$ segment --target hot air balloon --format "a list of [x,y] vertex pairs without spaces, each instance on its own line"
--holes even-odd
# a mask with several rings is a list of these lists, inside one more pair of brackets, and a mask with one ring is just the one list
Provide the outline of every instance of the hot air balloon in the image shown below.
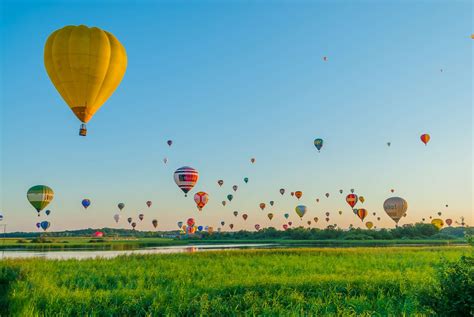
[[353,194],[348,194],[346,197],[346,202],[353,208],[357,203],[358,199],[357,195]]
[[361,220],[362,221],[364,220],[368,213],[366,209],[358,209],[357,214],[357,215]]
[[426,146],[427,144],[430,140],[430,135],[428,134],[422,134],[420,137],[421,140]]
[[247,214],[243,214],[242,217],[244,220],[245,222],[247,220],[248,216]]
[[144,214],[139,214],[139,220],[142,221],[143,221],[144,217]]
[[432,219],[431,224],[435,226],[436,228],[441,229],[444,225],[444,223],[442,219],[436,218],[434,219]]
[[314,145],[317,149],[319,153],[323,145],[323,140],[319,138],[318,138],[314,140]]
[[186,229],[186,233],[189,234],[194,234],[196,230],[196,227],[194,226],[188,226]]
[[390,147],[391,146],[391,142],[387,142],[387,146]]
[[43,221],[40,223],[40,227],[45,231],[50,227],[50,222],[48,221]]
[[187,197],[187,193],[194,187],[198,180],[199,176],[198,171],[191,167],[186,166],[178,169],[174,172],[174,178],[175,182],[178,186],[185,194]]
[[203,229],[203,226],[198,226],[197,228],[200,233]]
[[155,219],[153,219],[152,222],[153,227],[156,229],[158,225],[158,221]]
[[27,198],[31,205],[35,208],[38,213],[38,216],[40,216],[40,212],[52,201],[54,197],[54,193],[52,189],[50,187],[43,185],[37,185],[30,188],[27,193]]
[[147,201],[146,204],[148,208],[150,208],[152,204],[152,201]]
[[396,225],[397,224],[401,218],[406,212],[408,207],[407,203],[403,198],[397,197],[391,197],[384,201],[383,207],[385,211],[391,219],[395,221]]
[[134,222],[132,222],[131,225],[133,229],[134,230],[137,224]]
[[295,207],[295,210],[298,216],[301,218],[304,216],[307,211],[307,207],[303,205],[299,205]]
[[270,201],[269,203],[272,207],[274,205],[274,201]]
[[228,202],[232,201],[233,197],[233,195],[232,194],[228,194],[227,197],[227,199],[230,201]]
[[234,226],[233,224],[229,224],[230,229],[232,230]]
[[248,183],[249,179],[248,177],[244,177],[244,182],[247,183]]
[[96,231],[93,235],[93,237],[98,238],[102,238],[104,235],[104,233],[100,231]]
[[163,159],[164,164],[167,164],[168,160],[166,157],[164,158]]
[[233,214],[236,218],[238,215],[238,211],[234,211]]
[[354,193],[354,189],[350,189],[351,193]]
[[284,216],[287,220],[289,217],[289,213],[285,213]]
[[274,216],[273,213],[268,213],[267,216],[270,220],[272,220]]
[[84,137],[87,133],[86,124],[113,93],[120,83],[127,67],[127,57],[125,49],[119,41],[110,33],[95,27],[90,28],[83,25],[78,26],[67,26],[54,32],[48,37],[44,49],[44,63],[48,74],[53,84],[76,116],[82,122],[79,134]]
[[42,223],[38,222],[36,224],[37,229],[40,229],[41,228],[41,224]]
[[358,212],[358,209],[354,208],[353,211],[353,212],[356,216]]
[[287,230],[288,229],[288,225],[287,224],[283,224],[283,226],[282,226],[284,230]]
[[291,192],[290,195],[293,196],[294,196],[294,192]]
[[49,216],[51,212],[49,209],[45,211],[46,216]]
[[339,215],[343,215],[341,214],[343,213],[341,209],[339,212],[338,210]]
[[173,142],[172,140],[167,140],[167,143],[170,148]]
[[194,196],[194,200],[196,204],[199,211],[201,211],[204,206],[208,203],[209,197],[207,193],[200,191],[201,192],[197,192]]
[[260,203],[259,206],[262,211],[265,209],[266,205],[265,203]]
[[309,219],[307,222],[308,226],[311,225],[311,221]]
[[118,207],[121,212],[122,210],[125,206],[125,204],[124,203],[120,203],[119,202]]
[[328,59],[328,57],[324,56],[323,58],[323,62],[324,60],[326,62]]
[[319,219],[318,217],[314,217],[313,219],[315,223],[317,223]]
[[452,222],[453,222],[452,219],[446,219],[445,221],[448,226],[451,226]]
[[224,226],[225,225],[225,221],[221,221],[221,226]]
[[296,196],[298,200],[302,197],[303,194],[302,191],[295,191],[295,196]]
[[319,203],[320,199],[318,198],[317,197],[316,202]]
[[327,221],[325,222],[329,222],[330,218],[328,217],[324,219]]
[[235,193],[237,191],[238,187],[237,185],[233,185],[233,187],[232,187]]
[[87,209],[90,205],[91,203],[89,199],[83,199],[81,203],[84,208]]
[[373,223],[369,221],[365,224],[366,226],[369,230],[372,229],[373,225]]
[[373,212],[373,216],[377,215],[376,214],[376,212]]
[[224,181],[222,180],[218,180],[217,182],[219,186],[222,186],[224,183]]
[[115,214],[113,217],[116,223],[118,223],[120,219],[120,215],[119,214]]
[[223,201],[221,202],[223,206],[226,206],[226,201]]
[[187,221],[188,222],[186,222],[189,227],[193,227],[195,225],[195,221],[194,218],[188,218]]
[[442,212],[439,212],[437,213],[439,217],[440,216],[442,215]]
[[2,216],[4,215],[0,213],[0,221],[3,221],[4,216]]
[[180,228],[181,229],[183,225],[183,223],[184,222],[181,221],[177,222],[178,228]]
[[260,225],[259,224],[255,224],[255,226],[254,226],[257,231],[259,231],[260,227]]
[[365,202],[365,198],[363,196],[359,196],[358,199],[361,203],[364,203]]
[[331,194],[327,193],[325,195],[328,199],[330,195]]
[[394,191],[394,189],[389,190],[393,193]]
[[343,192],[343,190],[341,189],[339,191],[341,195]]
[[130,217],[128,218],[127,219],[128,223],[130,224],[131,223],[133,219]]
[[250,160],[252,164],[255,163],[256,159],[255,158],[251,158]]
[[328,212],[326,212],[325,215],[328,216],[331,214]]
[[284,187],[283,189],[282,187],[279,191],[281,195],[284,195],[285,191]]
[[377,219],[379,222],[381,218],[379,217],[377,217]]

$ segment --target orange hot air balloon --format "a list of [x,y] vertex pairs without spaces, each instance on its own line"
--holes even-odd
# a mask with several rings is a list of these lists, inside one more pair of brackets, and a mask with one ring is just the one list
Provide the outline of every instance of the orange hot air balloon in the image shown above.
[[74,26],[70,25],[55,31],[48,37],[44,49],[44,64],[50,79],[64,100],[82,123],[79,135],[83,136],[87,134],[86,124],[113,93],[121,82],[127,67],[127,57],[125,49],[115,36],[108,32],[95,27],[90,28],[84,25]]
[[356,204],[358,200],[358,198],[356,194],[348,194],[346,197],[346,202],[353,208]]
[[426,146],[427,144],[430,140],[430,135],[428,134],[422,134],[420,137],[421,140]]
[[363,221],[365,217],[366,217],[368,213],[366,209],[358,209],[357,211],[357,215],[361,220],[362,221]]
[[207,193],[200,191],[201,192],[197,192],[194,196],[194,200],[196,203],[198,210],[201,211],[203,207],[207,204],[209,200],[209,196]]
[[259,206],[262,211],[265,209],[266,205],[265,203],[260,203]]
[[301,198],[303,194],[302,191],[295,191],[295,193],[294,193],[297,199],[300,199]]
[[363,196],[359,196],[359,198],[358,198],[361,203],[364,203],[365,202],[365,198]]

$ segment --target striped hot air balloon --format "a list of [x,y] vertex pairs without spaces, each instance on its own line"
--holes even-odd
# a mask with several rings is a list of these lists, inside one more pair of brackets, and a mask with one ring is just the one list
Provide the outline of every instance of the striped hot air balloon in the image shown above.
[[54,194],[53,190],[49,187],[44,185],[37,185],[30,188],[27,193],[27,198],[31,205],[35,208],[38,213],[38,216],[40,216],[40,211],[44,209],[53,199],[54,198]]
[[185,194],[186,198],[187,197],[187,193],[194,187],[198,180],[199,176],[198,171],[191,167],[185,166],[178,169],[174,172],[174,178],[175,182],[178,186]]
[[357,215],[361,220],[362,222],[368,214],[367,210],[365,209],[361,209],[363,208],[357,210]]

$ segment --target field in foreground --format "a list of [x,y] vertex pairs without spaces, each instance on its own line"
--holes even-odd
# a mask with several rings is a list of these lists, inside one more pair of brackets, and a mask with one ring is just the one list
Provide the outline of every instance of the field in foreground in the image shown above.
[[35,315],[120,315],[135,316],[158,315],[230,315],[235,313],[257,315],[395,315],[430,314],[429,308],[422,306],[418,296],[434,282],[434,266],[444,259],[453,260],[471,252],[470,247],[420,247],[402,248],[397,248],[301,249],[226,251],[200,253],[119,257],[114,259],[79,260],[56,261],[36,259],[20,260],[3,260],[0,266],[0,315],[30,316]]

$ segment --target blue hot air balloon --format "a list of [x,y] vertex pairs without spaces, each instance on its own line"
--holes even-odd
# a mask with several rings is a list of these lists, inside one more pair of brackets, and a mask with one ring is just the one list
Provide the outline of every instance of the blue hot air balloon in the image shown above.
[[41,228],[45,231],[50,227],[50,222],[48,221],[42,221],[40,224]]
[[90,206],[91,202],[89,199],[83,199],[82,202],[83,207],[86,209]]
[[323,145],[323,139],[318,138],[314,140],[314,144],[318,151],[318,153],[321,149]]

